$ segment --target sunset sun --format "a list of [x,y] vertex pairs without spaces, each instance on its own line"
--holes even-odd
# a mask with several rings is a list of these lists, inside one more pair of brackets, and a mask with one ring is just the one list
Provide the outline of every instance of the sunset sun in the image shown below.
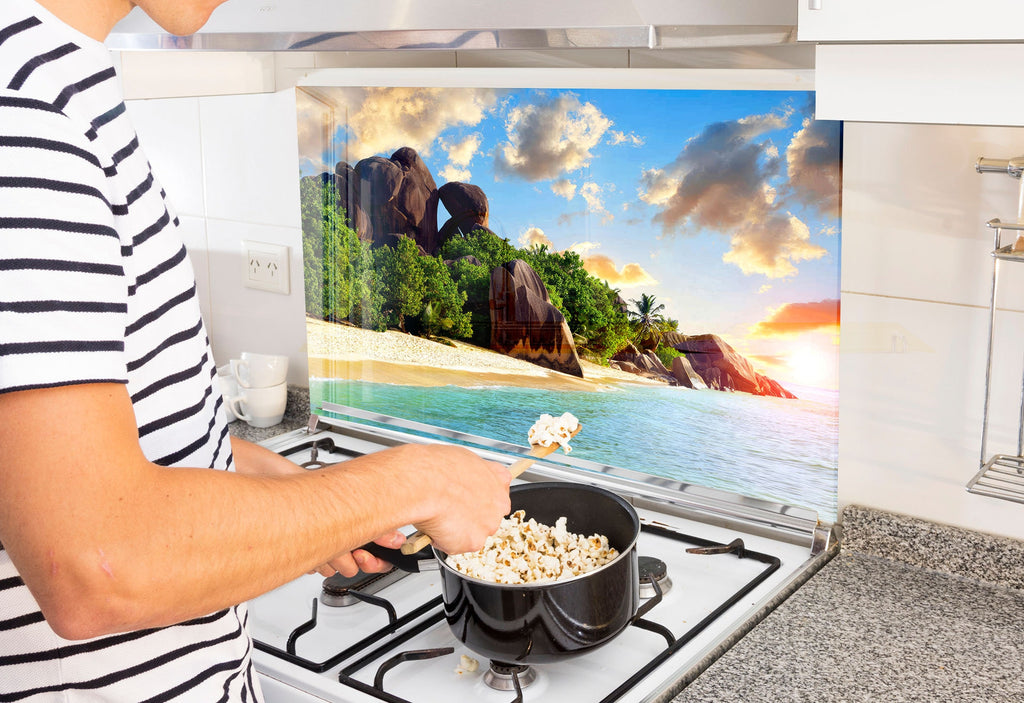
[[789,375],[797,384],[823,388],[834,388],[836,372],[834,365],[835,357],[828,350],[810,345],[804,345],[793,348],[789,354],[788,363]]

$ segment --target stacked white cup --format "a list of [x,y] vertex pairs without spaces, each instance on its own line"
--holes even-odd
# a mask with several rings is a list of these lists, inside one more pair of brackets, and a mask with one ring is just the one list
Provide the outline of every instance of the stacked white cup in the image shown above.
[[228,414],[245,421],[252,427],[263,428],[272,426],[280,423],[286,410],[287,396],[287,380],[288,356],[242,352],[239,359],[232,359],[229,364],[230,378],[228,385],[233,381],[237,386],[237,391],[231,394],[225,393]]

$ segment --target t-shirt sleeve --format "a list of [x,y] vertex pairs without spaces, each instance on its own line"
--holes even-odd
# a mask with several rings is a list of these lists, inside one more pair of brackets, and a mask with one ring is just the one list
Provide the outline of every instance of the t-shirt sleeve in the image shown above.
[[65,115],[44,104],[0,91],[0,392],[94,382],[127,382],[124,346],[128,291],[115,215],[107,193],[107,176],[84,131]]

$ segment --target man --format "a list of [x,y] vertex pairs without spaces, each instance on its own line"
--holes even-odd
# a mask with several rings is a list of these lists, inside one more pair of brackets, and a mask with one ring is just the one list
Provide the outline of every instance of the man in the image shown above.
[[[394,548],[404,539],[395,529],[412,523],[450,553],[477,549],[509,509],[507,469],[450,446],[399,447],[315,472],[300,472],[289,462],[255,445],[230,438],[214,384],[216,372],[197,304],[194,279],[173,215],[128,121],[108,52],[100,42],[133,5],[125,0],[3,0],[0,9],[0,701],[258,701],[244,606],[236,605],[315,569],[348,575],[387,567],[357,546],[373,540]],[[221,0],[138,0],[138,5],[169,31],[181,34],[197,31]]]

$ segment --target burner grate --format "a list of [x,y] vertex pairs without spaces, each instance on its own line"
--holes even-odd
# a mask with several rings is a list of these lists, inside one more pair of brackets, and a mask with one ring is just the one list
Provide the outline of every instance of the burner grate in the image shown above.
[[[443,597],[437,596],[423,605],[323,662],[314,662],[295,655],[294,651],[285,651],[258,640],[253,643],[257,648],[308,670],[321,673],[359,657],[342,667],[338,677],[339,683],[387,703],[414,703],[409,700],[390,694],[383,689],[383,677],[385,672],[405,661],[443,656],[455,650],[419,650],[399,651],[402,645],[444,620]],[[645,524],[640,528],[645,532],[694,546],[694,552],[715,555],[707,558],[733,558],[751,560],[763,564],[763,568],[751,579],[725,599],[704,618],[677,637],[665,626],[637,617],[632,623],[634,627],[663,636],[666,642],[665,647],[602,699],[598,703],[611,703],[618,700],[696,637],[781,567],[781,560],[777,557],[749,549],[735,541],[726,545],[655,525]],[[384,664],[378,668],[373,685],[355,678],[355,674],[374,662],[384,659]],[[661,599],[661,587],[656,579],[648,578],[657,596],[642,605],[639,614],[644,615]],[[317,601],[313,600],[313,619],[297,628],[307,632],[315,627]]]
[[[323,673],[337,666],[372,645],[420,618],[425,614],[441,607],[443,600],[442,596],[437,596],[405,615],[395,619],[386,626],[372,633],[335,655],[321,662],[316,662],[300,656],[291,651],[286,651],[254,638],[254,647],[304,669],[317,673]],[[316,627],[318,602],[315,598],[312,602],[311,619],[294,630],[288,639],[294,650],[294,642],[301,635],[311,631]],[[431,616],[432,624],[443,619],[443,612]],[[395,612],[393,608],[389,612]]]

